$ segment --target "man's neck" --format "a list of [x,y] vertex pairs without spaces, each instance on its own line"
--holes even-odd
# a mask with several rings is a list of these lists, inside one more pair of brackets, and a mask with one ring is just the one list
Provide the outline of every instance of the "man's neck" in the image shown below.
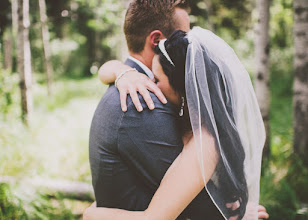
[[149,54],[144,52],[143,50],[140,54],[139,52],[139,54],[130,52],[129,54],[134,58],[140,61],[141,62],[151,70],[152,70],[152,62],[153,56]]

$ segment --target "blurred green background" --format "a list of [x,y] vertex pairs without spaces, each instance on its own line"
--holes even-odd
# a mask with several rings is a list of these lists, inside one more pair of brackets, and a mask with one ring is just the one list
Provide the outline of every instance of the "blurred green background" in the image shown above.
[[[83,211],[93,200],[86,193],[79,196],[74,193],[66,193],[66,189],[51,191],[46,182],[58,182],[65,181],[69,184],[75,184],[78,190],[84,183],[91,184],[91,178],[88,157],[88,140],[90,123],[97,104],[107,88],[97,79],[97,69],[106,61],[112,59],[124,59],[127,53],[123,39],[122,27],[127,1],[103,0],[46,0],[53,75],[52,94],[48,96],[38,1],[30,1],[30,31],[29,35],[32,57],[33,79],[32,87],[34,108],[30,126],[25,126],[21,119],[20,96],[16,46],[12,40],[12,63],[10,68],[4,68],[4,40],[16,37],[12,35],[11,0],[1,0],[0,5],[0,178],[0,219],[80,219]],[[307,202],[308,204],[308,172],[299,159],[293,155],[292,145],[293,137],[292,114],[293,56],[293,0],[272,0],[270,10],[271,15],[270,28],[270,88],[271,94],[270,117],[271,135],[270,133],[271,154],[262,171],[260,203],[266,207],[272,220],[308,219]],[[195,0],[191,3],[191,24],[211,29],[232,46],[249,72],[253,76],[255,70],[254,49],[254,28],[256,21],[256,11],[255,2],[251,0],[241,0],[231,1],[215,0],[211,1]]]

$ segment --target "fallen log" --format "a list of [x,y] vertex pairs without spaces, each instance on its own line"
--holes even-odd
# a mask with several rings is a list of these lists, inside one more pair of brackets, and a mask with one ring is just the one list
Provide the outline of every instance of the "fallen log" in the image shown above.
[[295,220],[307,220],[308,218],[308,204],[306,203],[301,203],[296,215]]
[[72,199],[84,201],[94,201],[94,195],[92,185],[88,183],[72,181],[63,180],[55,179],[45,179],[37,177],[35,178],[29,178],[21,179],[13,177],[6,176],[2,176],[0,179],[0,183],[5,183],[11,185],[21,185],[24,187],[31,187],[36,191],[42,194],[52,197],[59,197]]

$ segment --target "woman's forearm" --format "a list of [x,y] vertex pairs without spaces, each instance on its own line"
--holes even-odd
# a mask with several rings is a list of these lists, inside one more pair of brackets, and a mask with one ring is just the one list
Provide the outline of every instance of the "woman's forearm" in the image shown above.
[[[198,151],[195,145],[195,140],[192,138],[184,147],[181,153],[168,170],[164,177],[149,206],[145,212],[149,219],[158,220],[172,220],[177,218],[180,214],[199,193],[205,186],[205,180],[208,181],[212,175],[216,166],[217,162],[212,160],[215,164],[206,166],[208,167],[204,181],[198,160]],[[203,133],[204,137],[207,142],[207,146],[211,151],[215,152],[215,145],[214,138],[206,132]]]
[[110,84],[114,82],[115,82],[117,75],[129,68],[131,68],[120,61],[116,60],[112,60],[107,62],[101,66],[98,73],[100,81],[105,84]]
[[86,209],[83,215],[83,220],[132,220],[146,220],[145,213],[141,211],[128,211],[120,209],[106,208],[100,207],[96,207],[95,203],[90,207]]

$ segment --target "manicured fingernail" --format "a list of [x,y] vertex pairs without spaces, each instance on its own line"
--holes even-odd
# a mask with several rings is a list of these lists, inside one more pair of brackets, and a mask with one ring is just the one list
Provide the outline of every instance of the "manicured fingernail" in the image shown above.
[[163,101],[163,104],[166,104],[167,102],[167,100],[165,98]]
[[150,104],[150,110],[153,110],[155,108],[154,104]]
[[122,109],[123,112],[126,112],[127,110],[126,106],[125,108],[124,106]]
[[139,106],[138,109],[139,112],[143,111],[143,110],[142,106]]

